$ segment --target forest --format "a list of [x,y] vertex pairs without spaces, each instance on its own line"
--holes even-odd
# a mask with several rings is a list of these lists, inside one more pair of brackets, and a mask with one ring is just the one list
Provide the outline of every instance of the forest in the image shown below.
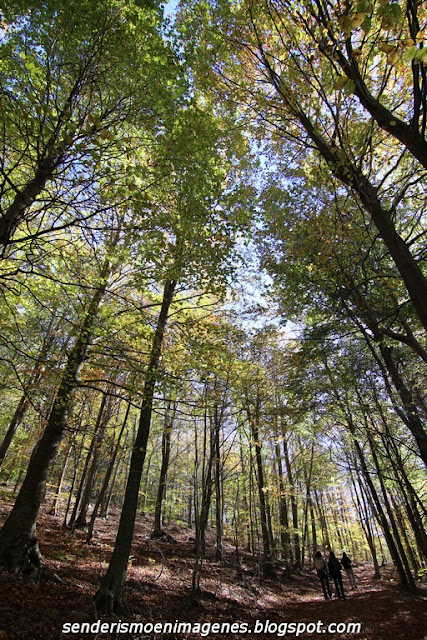
[[[427,629],[427,399],[426,395],[427,329],[427,5],[421,0],[34,0],[0,1],[0,640],[56,640],[60,638],[121,638],[280,637],[425,640]],[[347,553],[352,560],[357,589],[343,564],[344,593],[340,593],[330,561],[331,599],[313,557],[320,552],[326,560]]]

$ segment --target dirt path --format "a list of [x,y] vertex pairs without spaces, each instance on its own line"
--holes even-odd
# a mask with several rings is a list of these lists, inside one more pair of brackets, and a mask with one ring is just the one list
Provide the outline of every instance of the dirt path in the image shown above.
[[[148,541],[149,521],[143,521],[137,528],[128,583],[128,596],[132,614],[122,621],[145,623],[174,622],[210,623],[245,623],[252,634],[233,633],[204,635],[209,638],[242,638],[273,639],[278,637],[295,638],[295,633],[284,634],[284,623],[300,623],[299,638],[338,638],[358,640],[427,640],[427,590],[414,597],[399,590],[391,567],[385,568],[382,580],[372,580],[372,567],[357,567],[356,572],[359,587],[357,591],[349,591],[347,600],[324,600],[317,577],[312,571],[285,573],[277,580],[260,580],[254,573],[249,556],[245,557],[241,576],[235,570],[233,548],[228,548],[224,565],[209,559],[205,562],[201,584],[202,592],[196,603],[191,600],[189,589],[194,558],[192,532],[175,528],[170,531],[177,544]],[[83,532],[70,533],[61,529],[59,520],[44,514],[39,529],[40,544],[49,568],[61,578],[62,582],[43,581],[35,588],[25,579],[0,572],[0,640],[40,640],[121,638],[190,640],[203,637],[200,633],[162,634],[130,634],[61,633],[63,623],[87,622],[94,623],[97,619],[91,605],[91,599],[111,554],[117,524],[116,517],[100,524],[94,544],[85,545]],[[350,622],[362,624],[360,633],[331,633],[326,630],[327,625]],[[302,633],[302,623],[310,624],[309,631],[320,621],[326,628],[320,632]],[[0,517],[7,512],[7,505],[0,503]]]

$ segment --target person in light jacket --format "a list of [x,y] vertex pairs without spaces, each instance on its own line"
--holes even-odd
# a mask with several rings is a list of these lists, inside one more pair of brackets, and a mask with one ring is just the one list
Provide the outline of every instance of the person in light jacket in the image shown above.
[[328,567],[326,562],[322,556],[321,552],[317,551],[314,556],[314,564],[316,571],[321,583],[323,594],[325,599],[332,598],[332,593],[328,577],[329,579]]

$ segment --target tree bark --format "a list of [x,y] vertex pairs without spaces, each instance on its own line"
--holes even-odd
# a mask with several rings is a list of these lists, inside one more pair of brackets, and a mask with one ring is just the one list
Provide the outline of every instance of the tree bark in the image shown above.
[[290,461],[289,452],[287,441],[287,434],[283,429],[283,444],[284,456],[288,479],[290,487],[290,492],[291,508],[293,528],[294,558],[294,564],[297,568],[301,568],[301,554],[300,543],[297,499],[296,501],[295,484],[292,469]]
[[[98,430],[100,428],[102,416],[106,400],[106,396],[104,393],[98,413],[89,448],[86,454],[85,460],[79,484],[77,491],[73,508],[68,524],[69,527],[73,528],[75,524],[77,517],[88,473],[90,463],[95,446]],[[84,437],[83,439],[83,445],[84,443]]]
[[53,341],[52,329],[53,325],[53,317],[50,322],[39,354],[36,360],[34,372],[24,386],[24,392],[18,403],[17,407],[1,444],[0,447],[0,469],[15,434],[24,417],[24,416],[30,405],[30,400],[28,391],[36,386],[41,380],[47,355]]
[[92,493],[99,461],[99,455],[106,429],[111,418],[111,399],[104,393],[101,406],[98,416],[98,427],[94,436],[93,443],[94,442],[92,460],[86,478],[85,485],[80,505],[80,511],[78,516],[74,523],[74,528],[83,528],[87,526],[87,514]]
[[100,286],[96,289],[89,306],[74,346],[69,354],[63,376],[44,432],[34,449],[30,460],[27,472],[14,506],[0,532],[0,564],[13,573],[39,573],[42,562],[37,540],[36,525],[39,509],[44,497],[47,476],[50,464],[56,455],[67,425],[67,415],[71,401],[72,393],[78,384],[78,372],[85,360],[99,306],[106,289],[108,275],[110,271],[110,262],[107,257],[101,272]]
[[[332,173],[336,178],[355,192],[363,206],[372,219],[406,287],[413,306],[425,330],[427,331],[427,279],[424,275],[420,266],[411,253],[408,245],[398,233],[393,221],[394,212],[384,208],[378,195],[378,190],[363,173],[353,160],[342,144],[339,148],[335,143],[328,141],[317,128],[310,116],[298,103],[298,98],[288,86],[284,78],[278,75],[270,62],[270,58],[262,41],[253,16],[251,22],[256,39],[257,53],[257,62],[263,65],[266,74],[273,89],[293,118],[300,123],[313,144],[326,162]],[[424,140],[424,150],[427,145]]]
[[151,535],[153,539],[162,537],[162,508],[163,502],[166,492],[166,488],[167,476],[169,465],[171,445],[171,435],[173,427],[174,418],[177,406],[175,402],[173,411],[170,414],[171,408],[171,404],[169,401],[167,404],[164,427],[162,438],[162,459],[155,508],[153,531]]
[[132,453],[124,501],[117,535],[113,552],[108,569],[94,598],[95,607],[99,613],[121,613],[126,611],[125,588],[127,566],[132,542],[138,503],[138,496],[150,430],[155,386],[158,375],[158,368],[169,309],[173,299],[176,281],[167,281],[164,288],[163,299],[155,333],[153,339],[149,363],[145,377],[144,391],[138,431]]
[[110,479],[113,471],[117,456],[120,446],[120,442],[127,423],[131,405],[130,401],[128,404],[123,422],[107,469],[104,478],[103,483],[92,512],[87,534],[86,538],[86,542],[90,541],[92,537],[95,523],[99,509],[105,497]]
[[267,500],[264,477],[264,472],[262,456],[262,446],[260,438],[259,428],[260,414],[259,416],[260,404],[260,400],[257,393],[256,403],[253,416],[248,402],[246,409],[254,443],[257,475],[257,482],[260,513],[262,539],[263,543],[263,571],[268,574],[271,570],[271,563],[272,559],[270,533],[268,523]]
[[49,510],[50,515],[56,516],[58,511],[58,506],[60,501],[62,490],[64,480],[70,456],[71,451],[75,443],[71,443],[68,447],[65,454],[61,472],[56,489],[53,502],[50,511]]
[[286,563],[290,562],[290,550],[291,544],[289,530],[289,523],[287,505],[285,490],[284,478],[282,462],[280,448],[277,434],[275,434],[275,454],[277,467],[279,486],[280,497],[279,498],[279,513],[280,537],[282,552]]
[[367,505],[363,495],[362,489],[359,483],[360,496],[351,466],[351,461],[347,456],[348,463],[350,467],[350,476],[353,490],[352,493],[353,501],[355,504],[359,518],[360,524],[365,535],[371,554],[372,559],[374,566],[374,579],[381,579],[381,574],[376,551]]

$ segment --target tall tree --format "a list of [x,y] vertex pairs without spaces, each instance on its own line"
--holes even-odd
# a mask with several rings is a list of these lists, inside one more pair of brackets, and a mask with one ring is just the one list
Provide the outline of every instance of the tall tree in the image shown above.
[[156,3],[143,6],[131,0],[121,5],[107,0],[93,4],[68,0],[59,10],[55,2],[46,2],[36,7],[31,3],[11,2],[2,8],[7,25],[2,43],[3,59],[7,61],[2,68],[2,162],[0,166],[0,244],[3,256],[11,255],[7,245],[33,239],[48,232],[92,217],[96,213],[89,204],[89,194],[110,182],[113,174],[107,163],[124,154],[130,144],[128,134],[131,126],[159,117],[160,105],[159,100],[171,95],[171,85],[166,92],[155,80],[160,68],[167,75],[169,50],[160,36],[160,12]]
[[12,510],[0,531],[0,564],[14,573],[38,573],[41,567],[42,560],[38,545],[36,530],[37,519],[41,503],[44,497],[47,474],[51,463],[55,457],[67,425],[67,415],[70,408],[73,393],[79,382],[78,374],[85,361],[100,305],[108,285],[109,278],[114,265],[112,255],[120,235],[116,233],[107,251],[91,296],[88,300],[86,309],[73,346],[69,353],[58,390],[55,397],[45,429],[32,454],[24,481]]
[[[200,3],[196,1],[187,3],[191,10],[186,16],[192,26],[184,28],[186,32],[196,29],[201,33],[200,60],[203,77],[213,68],[222,84],[217,91],[224,99],[233,94],[233,99],[248,107],[251,128],[263,146],[277,151],[283,158],[283,172],[289,153],[302,172],[308,172],[307,159],[316,167],[320,157],[322,170],[337,179],[365,210],[374,224],[397,269],[421,324],[427,329],[427,280],[422,269],[423,255],[419,241],[426,229],[416,212],[412,214],[420,225],[418,240],[413,245],[402,231],[405,216],[402,208],[410,195],[419,196],[422,168],[409,159],[401,148],[396,148],[396,138],[386,134],[386,130],[401,126],[400,114],[402,102],[406,105],[409,75],[405,73],[396,78],[387,61],[381,74],[377,72],[376,47],[364,46],[363,33],[359,31],[356,39],[368,61],[363,67],[355,61],[349,33],[353,30],[353,3],[349,3],[343,13],[338,3],[325,3],[308,0],[302,3],[271,0],[255,3],[249,0],[234,6],[227,2]],[[372,126],[372,110],[367,114],[353,104],[362,102],[360,86],[358,97],[353,97],[356,83],[346,76],[343,84],[337,74],[337,59],[343,61],[342,49],[346,48],[355,74],[363,68],[368,84],[376,83],[375,92],[389,101],[393,115],[386,127]],[[399,3],[391,3],[389,8],[380,7],[375,13],[375,24],[379,34],[389,29],[396,7],[400,12]],[[420,104],[416,105],[414,118],[404,127],[409,137],[420,139]],[[313,47],[322,49],[323,41],[328,42],[323,55],[313,55]],[[412,38],[414,22],[412,18],[406,26],[408,38]],[[356,14],[368,18],[373,5],[366,3],[369,8]],[[418,81],[412,84],[413,91],[420,97]],[[211,23],[216,24],[217,37],[213,37]],[[345,26],[347,18],[352,23],[349,29]],[[336,24],[335,42],[331,33]],[[417,74],[419,59],[413,67]]]

